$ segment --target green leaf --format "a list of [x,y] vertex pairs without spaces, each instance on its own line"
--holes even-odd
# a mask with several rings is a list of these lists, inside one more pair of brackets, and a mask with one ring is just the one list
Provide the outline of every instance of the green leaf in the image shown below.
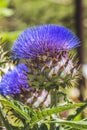
[[2,120],[7,130],[13,130],[13,129],[9,123],[7,119],[4,115],[2,109],[0,107],[0,117]]
[[81,130],[87,130],[87,121],[77,121],[79,122],[73,121],[68,121],[59,119],[56,121],[47,121],[44,123],[48,123],[46,122],[51,123],[57,123],[61,125],[69,126],[76,129]]
[[[30,124],[29,125],[32,129],[34,125],[35,126],[38,122],[47,117],[52,115],[53,114],[54,114],[70,109],[83,106],[87,104],[86,103],[82,103],[72,104],[64,105],[56,107],[50,109],[46,109],[41,111],[41,110],[36,113],[35,112],[32,108],[30,108],[27,106],[19,102],[12,99],[11,100],[6,98],[2,98],[1,97],[0,102],[8,107],[13,109],[15,113],[16,112],[19,116],[20,119],[20,117],[23,118],[25,120],[26,124]],[[72,121],[66,121],[66,122],[63,120],[60,121],[60,120],[57,121],[53,123],[59,123],[61,125],[67,125],[73,127],[74,123],[75,124],[75,128],[77,128],[78,123],[82,124],[81,125],[81,128],[84,124],[84,128],[83,126],[84,130],[85,130],[85,127],[87,127],[85,123],[84,122],[80,122],[82,123],[78,122]],[[49,121],[48,123],[50,123]],[[44,121],[43,122],[44,124]],[[70,122],[70,125],[69,123]]]
[[[69,116],[68,116],[67,120],[75,120],[78,115],[81,114],[81,113],[85,108],[87,105],[87,104],[86,104],[82,106],[78,108],[77,107],[76,113]],[[87,101],[86,100],[86,102],[87,102]]]
[[53,114],[57,113],[70,109],[78,107],[83,106],[86,104],[84,103],[76,103],[78,104],[74,104],[64,105],[60,106],[49,109],[47,109],[37,112],[38,113],[33,116],[32,117],[30,122],[30,126],[33,127],[33,125],[34,125],[40,121],[41,120],[47,117],[47,116],[51,116]]
[[30,118],[31,120],[30,115],[32,111],[33,114],[33,110],[32,109],[17,101],[11,99],[11,100],[4,98],[0,98],[0,102],[4,105],[6,105],[8,107],[13,109],[19,116],[19,119],[21,117],[23,119],[27,122],[30,122]]

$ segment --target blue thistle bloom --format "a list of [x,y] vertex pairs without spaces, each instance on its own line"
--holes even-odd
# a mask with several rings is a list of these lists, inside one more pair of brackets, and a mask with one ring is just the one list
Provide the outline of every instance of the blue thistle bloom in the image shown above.
[[19,65],[14,68],[14,69],[7,72],[2,78],[0,84],[0,94],[5,95],[16,94],[21,93],[21,89],[27,89],[29,87],[27,75],[28,69],[25,65],[26,64],[19,64]]
[[58,52],[70,50],[74,48],[79,46],[79,42],[80,43],[78,38],[68,29],[62,26],[52,25],[42,25],[40,26],[39,26],[27,29],[21,34],[15,42],[13,47],[12,48],[13,55],[14,59],[33,58],[40,57],[42,55],[46,54],[48,52],[52,55],[54,53],[58,53]]

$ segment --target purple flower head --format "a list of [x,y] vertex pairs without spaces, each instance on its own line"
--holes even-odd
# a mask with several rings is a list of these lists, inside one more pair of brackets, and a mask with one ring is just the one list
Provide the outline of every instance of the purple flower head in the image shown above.
[[35,27],[28,29],[26,29],[18,38],[15,42],[13,48],[12,46],[13,57],[15,58],[22,59],[29,58],[33,58],[40,57],[42,55],[46,54],[48,52],[52,55],[54,53],[58,53],[58,52],[70,50],[76,47],[78,47],[80,42],[78,38],[68,29],[62,26],[52,25],[42,25],[40,26]]
[[21,89],[24,89],[22,88],[27,89],[29,86],[27,76],[28,68],[24,65],[26,64],[19,64],[19,65],[14,68],[14,69],[7,72],[2,78],[0,84],[0,94],[5,95],[16,94],[21,93]]

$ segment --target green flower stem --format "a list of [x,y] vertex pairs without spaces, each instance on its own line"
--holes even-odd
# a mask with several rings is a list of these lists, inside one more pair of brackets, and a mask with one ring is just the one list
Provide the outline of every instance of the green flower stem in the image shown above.
[[58,90],[54,89],[52,90],[51,91],[51,107],[53,107],[57,106],[57,91]]
[[[51,90],[51,108],[54,107],[58,106],[57,105],[57,91],[58,90],[55,89]],[[50,126],[50,130],[55,130],[56,128],[54,123],[51,123]]]

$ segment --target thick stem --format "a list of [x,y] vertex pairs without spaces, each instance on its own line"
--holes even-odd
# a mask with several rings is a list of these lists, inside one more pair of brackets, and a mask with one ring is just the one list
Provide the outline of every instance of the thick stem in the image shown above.
[[56,106],[57,106],[57,91],[58,90],[54,89],[52,90],[51,91],[51,107]]
[[[55,89],[51,90],[51,108],[57,106],[57,91],[58,90]],[[50,125],[50,130],[56,130],[55,124],[53,123],[51,124]]]

